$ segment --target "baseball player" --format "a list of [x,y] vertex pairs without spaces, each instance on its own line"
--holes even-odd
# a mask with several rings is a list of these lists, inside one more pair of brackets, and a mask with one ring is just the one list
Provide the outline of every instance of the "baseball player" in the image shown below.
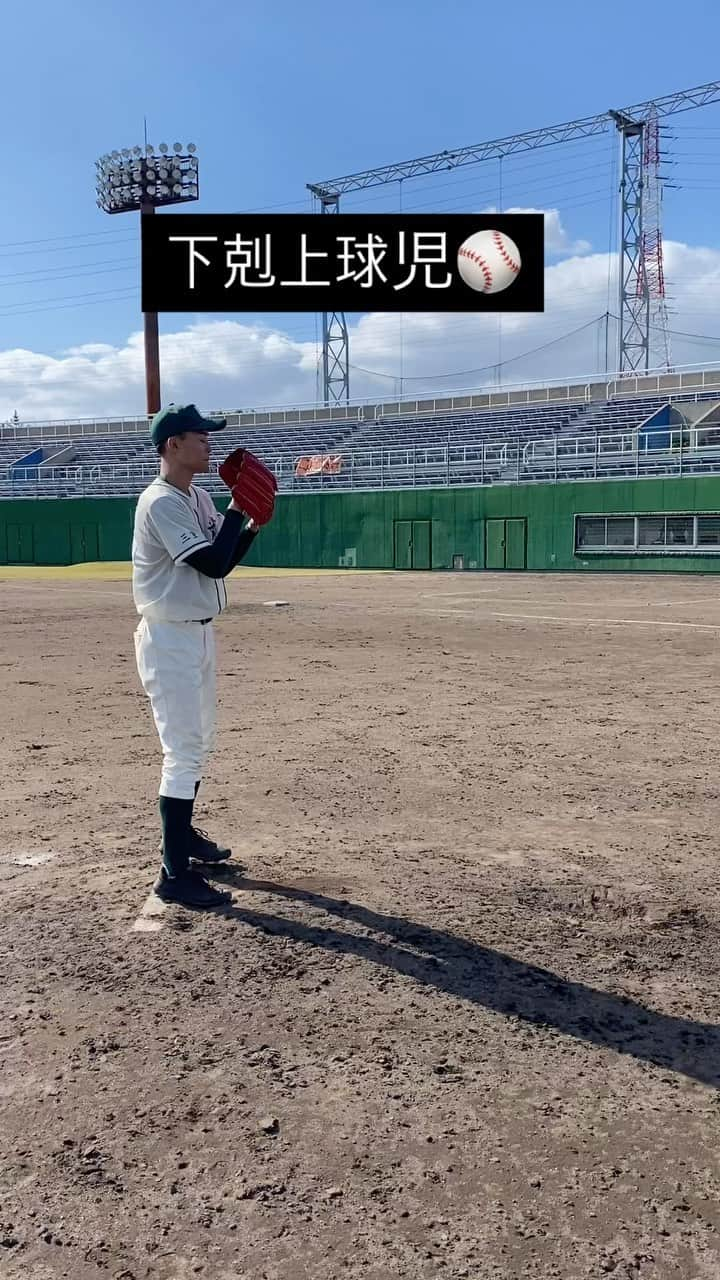
[[210,471],[209,433],[225,428],[227,420],[202,417],[194,405],[169,405],[153,417],[149,432],[160,457],[160,474],[139,496],[135,514],[132,553],[134,602],[141,619],[134,635],[137,669],[150,705],[164,756],[158,799],[163,833],[161,871],[153,889],[162,900],[199,908],[215,907],[231,899],[231,894],[213,887],[197,867],[223,863],[232,855],[192,825],[193,808],[207,760],[215,744],[216,698],[216,660],[213,621],[227,605],[226,577],[244,557],[262,525],[272,516],[276,483],[271,473],[246,450],[235,450],[219,470],[234,495],[224,516],[218,513],[208,492],[192,483],[194,475]]

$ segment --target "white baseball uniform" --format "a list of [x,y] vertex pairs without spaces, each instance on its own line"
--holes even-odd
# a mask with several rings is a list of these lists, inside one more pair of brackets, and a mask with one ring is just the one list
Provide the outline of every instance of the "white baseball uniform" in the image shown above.
[[150,701],[163,752],[163,767],[159,795],[191,800],[215,742],[216,672],[215,640],[212,621],[227,605],[225,581],[208,577],[184,562],[188,555],[213,543],[224,521],[206,491],[191,484],[189,496],[159,475],[140,495],[135,515],[132,551],[134,603],[141,619],[134,636],[137,666],[142,685]]

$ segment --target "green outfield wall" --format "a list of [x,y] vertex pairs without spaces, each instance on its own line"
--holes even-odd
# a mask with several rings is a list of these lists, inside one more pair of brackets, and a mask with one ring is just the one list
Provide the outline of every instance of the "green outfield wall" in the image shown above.
[[[244,563],[254,566],[383,569],[590,571],[720,572],[720,533],[715,544],[697,548],[650,546],[610,552],[577,545],[578,518],[593,530],[604,529],[606,536],[619,536],[633,524],[601,517],[637,517],[634,528],[647,531],[651,515],[668,538],[682,528],[712,541],[713,516],[720,522],[720,477],[682,478],[502,486],[280,495],[274,520],[262,532]],[[110,499],[0,501],[0,563],[54,565],[130,559],[135,498]],[[228,500],[216,500],[221,511]]]

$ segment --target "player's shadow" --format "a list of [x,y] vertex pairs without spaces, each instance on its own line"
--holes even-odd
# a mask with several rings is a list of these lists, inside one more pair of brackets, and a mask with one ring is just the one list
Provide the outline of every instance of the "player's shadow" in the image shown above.
[[705,1085],[720,1087],[720,1026],[657,1013],[630,998],[611,995],[580,982],[569,981],[548,970],[452,934],[397,917],[380,914],[358,904],[271,882],[238,879],[238,887],[302,902],[381,935],[377,940],[344,930],[313,925],[232,904],[224,914],[268,933],[328,950],[355,955],[409,977],[422,984],[530,1024],[551,1027],[576,1039],[678,1072]]

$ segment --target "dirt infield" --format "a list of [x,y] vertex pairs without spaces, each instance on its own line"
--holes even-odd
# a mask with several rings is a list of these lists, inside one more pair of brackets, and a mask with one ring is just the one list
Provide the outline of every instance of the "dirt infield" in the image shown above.
[[720,585],[705,578],[462,575],[234,576],[230,607],[218,623],[219,749],[200,793],[199,825],[232,844],[241,864],[230,910],[211,916],[146,905],[157,865],[159,748],[134,665],[132,632],[136,623],[127,582],[5,581],[0,587],[3,788],[0,863],[3,897],[0,1039],[0,1277],[4,1280],[386,1280],[391,1277],[487,1280],[716,1280],[720,1273],[720,775]]

